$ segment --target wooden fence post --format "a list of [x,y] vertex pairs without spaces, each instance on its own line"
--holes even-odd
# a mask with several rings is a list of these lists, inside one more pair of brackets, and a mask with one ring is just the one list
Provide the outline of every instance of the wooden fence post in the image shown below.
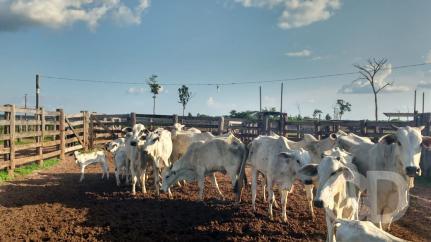
[[222,115],[220,118],[219,116],[218,125],[218,131],[219,135],[223,134],[224,130],[224,118]]
[[9,141],[4,140],[4,148],[8,147],[10,152],[9,156],[5,155],[5,159],[7,156],[9,159],[8,175],[11,177],[14,177],[15,161],[15,120],[16,116],[15,109],[15,105],[4,105],[12,108],[10,112],[5,112],[5,119],[9,121],[9,127],[5,126],[4,134],[9,134]]
[[39,157],[39,159],[35,162],[40,166],[44,165],[43,164],[43,147],[45,128],[45,119],[44,110],[42,107],[36,112],[40,112],[37,115],[37,121],[39,121],[41,123],[37,126],[39,126],[40,134],[37,139],[38,146],[36,150],[36,152]]
[[362,136],[366,136],[367,132],[366,121],[364,120],[360,120],[360,135]]
[[173,124],[179,123],[178,116],[179,115],[174,114],[173,117]]
[[137,113],[134,112],[130,113],[130,126],[133,128],[134,125],[136,125],[136,114]]
[[59,123],[59,133],[60,143],[59,147],[60,151],[60,159],[63,160],[65,159],[65,115],[63,109],[58,109],[55,111],[59,112],[59,119],[58,117]]
[[321,138],[321,130],[320,121],[315,121],[314,124],[315,132],[315,136],[319,141]]
[[84,151],[88,151],[89,141],[88,143],[89,138],[88,125],[89,127],[88,120],[88,112],[86,111],[81,111],[82,115],[83,115],[82,120],[83,118],[83,138],[84,148],[83,146]]
[[88,118],[89,116],[89,148],[92,149],[94,148],[94,135],[95,137],[94,130],[94,121],[95,117],[92,115],[94,115],[93,113],[89,113]]

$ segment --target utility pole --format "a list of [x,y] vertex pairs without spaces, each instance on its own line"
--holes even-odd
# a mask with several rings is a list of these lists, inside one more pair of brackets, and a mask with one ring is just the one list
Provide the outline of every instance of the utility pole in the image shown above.
[[280,127],[280,135],[284,136],[284,123],[283,106],[283,94],[284,84],[282,81],[281,85],[281,89],[280,106],[280,123],[279,121]]
[[425,112],[425,92],[423,92],[422,99],[422,114],[426,113]]
[[280,106],[280,113],[284,112],[282,111],[283,109],[283,84],[284,84],[282,81],[281,86],[281,91]]
[[39,76],[40,75],[36,74],[36,111],[39,107],[39,101],[40,87],[39,80]]
[[417,111],[417,107],[416,105],[417,101],[416,103],[417,95],[417,91],[415,88],[414,95],[414,103],[413,118],[415,119],[413,119],[416,124],[417,122],[417,116],[416,118]]
[[259,112],[262,112],[262,88],[263,87],[259,86]]

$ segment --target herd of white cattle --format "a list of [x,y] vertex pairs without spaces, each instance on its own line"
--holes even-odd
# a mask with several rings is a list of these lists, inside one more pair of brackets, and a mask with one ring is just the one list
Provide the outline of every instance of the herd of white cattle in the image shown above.
[[[114,158],[116,183],[119,187],[121,183],[120,175],[125,176],[126,184],[131,184],[131,194],[135,194],[138,181],[143,193],[146,193],[146,173],[148,166],[152,166],[156,195],[161,190],[172,196],[170,189],[173,184],[186,185],[185,181],[197,181],[199,189],[199,199],[203,200],[205,177],[209,177],[222,199],[223,195],[220,190],[214,172],[222,172],[230,177],[236,198],[236,203],[240,202],[242,189],[246,183],[245,166],[251,167],[251,184],[252,206],[255,211],[256,190],[258,173],[264,176],[266,181],[263,190],[264,201],[268,202],[269,219],[273,219],[272,205],[278,206],[274,194],[275,186],[281,195],[282,221],[287,222],[286,207],[288,195],[292,190],[296,179],[304,183],[312,219],[315,219],[313,206],[326,209],[327,241],[404,241],[381,229],[389,230],[395,210],[405,209],[407,204],[400,208],[398,200],[407,201],[409,191],[414,185],[414,177],[421,174],[419,163],[422,149],[431,147],[431,137],[421,135],[422,127],[404,127],[396,128],[396,133],[383,136],[376,144],[369,139],[340,131],[323,140],[317,140],[314,136],[306,134],[303,140],[296,142],[275,134],[268,136],[259,136],[247,145],[230,133],[218,137],[194,128],[184,129],[183,125],[177,124],[170,130],[159,128],[151,132],[141,124],[137,124],[133,127],[123,129],[124,137],[112,141],[105,146],[106,150],[112,153]],[[392,183],[381,182],[376,186],[378,219],[372,222],[359,220],[360,198],[365,189],[358,181],[373,171],[382,171],[391,172],[401,177],[405,186],[397,186]],[[84,169],[88,164],[101,163],[103,175],[109,177],[107,160],[104,150],[90,153],[75,152],[76,161],[81,167],[81,182],[84,178]]]

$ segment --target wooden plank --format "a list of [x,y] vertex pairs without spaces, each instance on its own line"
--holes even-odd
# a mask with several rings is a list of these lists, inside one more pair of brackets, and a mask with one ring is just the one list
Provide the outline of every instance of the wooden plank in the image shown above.
[[[67,130],[66,132],[65,130],[65,135],[74,135],[74,132],[71,130]],[[77,128],[79,129],[74,129],[75,131],[75,133],[83,133],[83,128]]]
[[92,119],[101,119],[108,118],[106,119],[113,118],[124,118],[126,119],[130,117],[129,114],[92,114],[90,115],[94,118]]
[[105,140],[107,139],[103,140],[95,140],[94,143],[97,144],[103,144],[113,141],[111,139]]
[[55,140],[51,141],[43,142],[43,146],[46,147],[58,145],[60,144],[60,140]]
[[0,120],[0,126],[2,126],[9,125],[10,121],[6,120]]
[[98,138],[108,138],[112,137],[112,134],[110,133],[96,133],[95,137]]
[[[32,132],[27,132],[17,133],[15,136],[15,138],[21,138],[32,137],[41,136],[42,132],[40,131],[30,131]],[[1,137],[0,135],[0,139],[1,141]]]
[[47,116],[58,116],[59,114],[59,112],[55,111],[44,111],[44,115]]
[[0,147],[0,155],[9,154],[10,154],[10,148],[6,148]]
[[71,121],[67,118],[66,117],[67,122],[70,127],[81,126],[83,125],[83,121],[82,120],[76,121]]
[[65,139],[65,143],[68,144],[75,142],[79,142],[78,138],[75,136],[75,137],[67,139]]
[[74,134],[78,139],[79,143],[83,146],[85,146],[84,142],[82,141],[78,134],[79,133],[76,133],[72,126],[67,118],[65,118],[66,123],[67,123]]
[[15,160],[16,164],[21,164],[30,162],[42,159],[42,156],[38,155],[33,155],[35,156],[31,156],[20,158]]
[[81,145],[76,145],[78,146],[69,147],[65,149],[65,153],[69,153],[83,148],[83,146]]
[[78,113],[74,114],[66,114],[66,118],[70,119],[77,118],[82,118],[83,114],[81,113]]
[[16,113],[20,113],[35,114],[40,113],[40,110],[38,113],[36,109],[26,108],[19,107],[21,108],[16,108]]
[[15,124],[18,125],[41,125],[41,122],[38,120],[16,120]]
[[11,107],[9,106],[0,106],[0,112],[10,112],[11,111]]
[[45,124],[48,125],[59,125],[59,122],[55,121],[50,121],[49,120],[45,121]]
[[50,158],[60,155],[61,151],[62,150],[57,150],[55,151],[43,154],[42,157],[44,160]]
[[17,145],[15,149],[17,151],[28,149],[41,147],[43,145],[40,143],[31,143],[29,144]]
[[44,136],[48,136],[59,135],[60,133],[60,131],[56,130],[47,130],[49,131],[44,131],[43,134]]

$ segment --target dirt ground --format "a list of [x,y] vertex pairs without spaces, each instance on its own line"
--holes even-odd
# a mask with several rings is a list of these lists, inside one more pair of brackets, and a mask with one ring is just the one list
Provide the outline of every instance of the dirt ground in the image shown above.
[[[70,157],[51,169],[39,172],[25,179],[6,183],[0,185],[0,241],[23,240],[41,240],[46,241],[71,240],[75,241],[150,240],[154,241],[187,240],[205,241],[210,240],[249,240],[324,241],[326,237],[326,229],[323,210],[317,210],[317,220],[313,223],[305,199],[305,193],[299,183],[288,199],[288,223],[280,222],[280,209],[275,209],[275,221],[269,221],[267,217],[267,207],[262,200],[262,196],[258,196],[256,214],[252,210],[250,200],[250,186],[243,192],[243,201],[240,206],[234,205],[229,179],[219,174],[219,184],[227,199],[223,202],[207,180],[205,194],[205,202],[199,202],[197,198],[197,185],[191,182],[185,187],[173,189],[174,199],[170,200],[165,194],[156,199],[151,184],[148,195],[139,194],[132,196],[129,192],[129,187],[123,186],[119,188],[115,186],[115,178],[111,175],[109,181],[101,179],[100,166],[89,167],[84,182],[79,184],[79,169]],[[391,233],[405,239],[415,241],[431,241],[431,189],[419,186],[413,190],[413,194],[419,197],[413,197],[407,214],[393,226]]]

